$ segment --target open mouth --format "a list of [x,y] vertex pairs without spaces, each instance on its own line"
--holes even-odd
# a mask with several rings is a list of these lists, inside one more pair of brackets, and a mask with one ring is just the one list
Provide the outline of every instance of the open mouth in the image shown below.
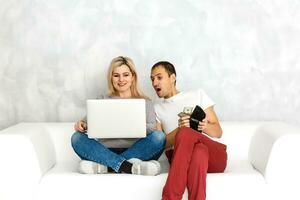
[[156,92],[160,92],[161,90],[161,88],[155,88]]

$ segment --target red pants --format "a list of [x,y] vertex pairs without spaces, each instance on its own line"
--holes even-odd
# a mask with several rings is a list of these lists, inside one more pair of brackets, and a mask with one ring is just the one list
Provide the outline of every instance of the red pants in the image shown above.
[[227,162],[226,145],[220,143],[212,140],[206,136],[190,128],[183,127],[185,128],[180,128],[176,135],[174,150],[167,151],[166,154],[171,164],[167,180],[163,190],[162,199],[165,200],[181,200],[185,189],[187,187],[189,196],[189,200],[205,200],[206,196],[206,178],[207,172],[216,173],[224,172]]

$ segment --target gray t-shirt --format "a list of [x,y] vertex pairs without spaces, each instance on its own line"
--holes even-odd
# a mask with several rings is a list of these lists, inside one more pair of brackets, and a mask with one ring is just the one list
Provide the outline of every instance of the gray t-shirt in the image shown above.
[[[105,146],[109,148],[127,148],[133,145],[139,138],[122,138],[118,139],[98,139],[99,142]],[[155,112],[154,107],[151,101],[146,99],[146,128],[147,134],[151,134],[150,133],[156,130],[156,116]],[[99,99],[116,99],[121,98],[116,96],[111,97],[107,95],[102,95],[97,98]],[[87,120],[86,116],[81,120],[87,122]]]

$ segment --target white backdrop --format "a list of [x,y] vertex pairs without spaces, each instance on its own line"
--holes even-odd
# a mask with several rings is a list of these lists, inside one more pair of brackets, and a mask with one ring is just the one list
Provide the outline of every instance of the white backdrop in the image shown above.
[[171,1],[163,0],[148,1],[138,0],[91,0],[87,1],[77,0],[0,0],[0,129],[22,121],[75,121],[85,114],[85,99],[106,92],[106,70],[111,59],[119,55],[129,56],[135,61],[143,90],[152,98],[156,98],[149,79],[150,68],[156,61],[169,60],[176,66],[178,74],[177,86],[181,90],[203,88],[216,103],[216,110],[221,120],[282,120],[296,124],[300,123],[300,22],[300,0],[175,0]]

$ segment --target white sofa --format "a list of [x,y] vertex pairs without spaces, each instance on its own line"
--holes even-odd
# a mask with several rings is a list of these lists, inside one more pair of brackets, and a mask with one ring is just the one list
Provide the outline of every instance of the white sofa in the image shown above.
[[[61,199],[80,200],[87,199],[116,200],[160,200],[163,186],[167,176],[168,164],[164,155],[160,159],[164,172],[156,177],[120,174],[85,175],[77,172],[77,168],[79,159],[70,145],[70,138],[73,132],[73,123],[21,123],[0,131],[0,200],[56,200]],[[208,174],[207,181],[207,200],[226,199],[230,200],[259,199],[300,199],[298,190],[300,179],[300,129],[282,122],[221,122],[223,133],[222,142],[227,144],[228,156],[228,164],[225,173],[219,174]],[[183,199],[188,199],[186,191]]]

